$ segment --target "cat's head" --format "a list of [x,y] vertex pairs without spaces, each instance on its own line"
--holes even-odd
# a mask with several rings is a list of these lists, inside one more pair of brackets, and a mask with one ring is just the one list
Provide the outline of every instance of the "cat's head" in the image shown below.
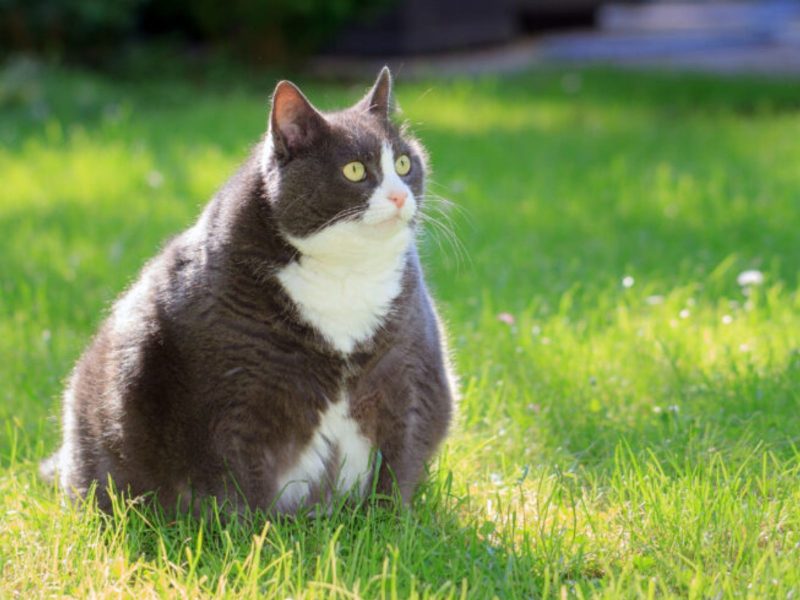
[[279,82],[273,94],[269,128],[264,144],[262,167],[273,215],[281,232],[296,246],[335,226],[345,234],[377,239],[391,237],[413,228],[423,193],[426,167],[424,152],[419,143],[393,122],[392,76],[385,66],[371,90],[352,107],[336,112],[323,113],[314,108],[298,88],[288,81]]

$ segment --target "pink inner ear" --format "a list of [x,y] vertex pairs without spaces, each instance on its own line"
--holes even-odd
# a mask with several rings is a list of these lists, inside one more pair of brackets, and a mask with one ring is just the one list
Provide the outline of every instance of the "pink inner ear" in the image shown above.
[[280,129],[287,143],[290,147],[298,145],[304,141],[304,133],[301,127],[297,123],[289,121],[290,122],[279,123]]
[[287,125],[297,120],[304,108],[302,99],[289,90],[281,94],[276,100],[276,122],[282,129]]
[[275,125],[289,147],[297,147],[306,143],[309,135],[307,120],[313,110],[293,86],[286,84],[278,88],[274,102],[274,117]]

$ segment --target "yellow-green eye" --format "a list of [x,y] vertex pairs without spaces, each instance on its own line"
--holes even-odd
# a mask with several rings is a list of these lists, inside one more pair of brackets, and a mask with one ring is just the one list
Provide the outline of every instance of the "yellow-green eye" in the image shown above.
[[395,165],[396,171],[399,175],[404,176],[410,172],[411,166],[411,161],[408,155],[403,154],[395,160]]
[[354,161],[347,164],[343,167],[343,173],[347,179],[353,182],[357,182],[361,181],[365,178],[366,172],[364,164],[358,161]]

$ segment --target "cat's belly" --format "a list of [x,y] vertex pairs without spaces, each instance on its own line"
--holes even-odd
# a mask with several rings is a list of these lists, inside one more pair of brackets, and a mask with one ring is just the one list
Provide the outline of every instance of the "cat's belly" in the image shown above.
[[361,432],[357,422],[351,417],[348,398],[345,393],[341,393],[337,401],[330,404],[321,416],[319,424],[310,441],[299,453],[291,465],[283,470],[277,480],[277,495],[275,506],[279,512],[293,512],[299,507],[317,501],[325,501],[333,494],[350,493],[362,497],[369,481],[373,452],[371,443]]

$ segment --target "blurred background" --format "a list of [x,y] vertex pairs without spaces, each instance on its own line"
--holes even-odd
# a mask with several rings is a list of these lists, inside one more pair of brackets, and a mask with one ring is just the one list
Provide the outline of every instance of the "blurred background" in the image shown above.
[[233,0],[218,2],[214,0],[0,0],[0,49],[6,58],[21,55],[112,69],[140,61],[151,62],[160,55],[179,55],[190,62],[222,57],[257,66],[290,66],[306,68],[316,75],[339,78],[360,77],[381,61],[406,68],[407,74],[452,74],[522,70],[534,64],[553,62],[595,62],[664,66],[721,71],[800,72],[800,0],[675,1],[635,0],[610,2],[599,0]]

